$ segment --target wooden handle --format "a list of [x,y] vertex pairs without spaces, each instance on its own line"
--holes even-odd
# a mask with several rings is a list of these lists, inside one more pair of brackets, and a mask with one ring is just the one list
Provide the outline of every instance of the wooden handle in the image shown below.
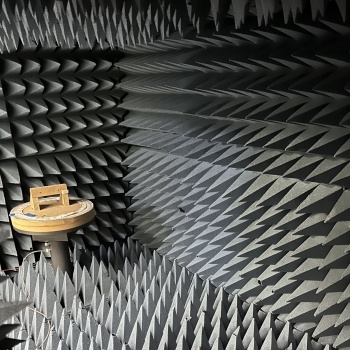
[[30,201],[31,209],[35,211],[40,211],[40,207],[39,200],[37,200],[41,197],[59,194],[61,203],[64,207],[69,205],[69,199],[68,194],[69,192],[66,184],[58,184],[56,185],[46,186],[42,187],[32,188],[30,190]]

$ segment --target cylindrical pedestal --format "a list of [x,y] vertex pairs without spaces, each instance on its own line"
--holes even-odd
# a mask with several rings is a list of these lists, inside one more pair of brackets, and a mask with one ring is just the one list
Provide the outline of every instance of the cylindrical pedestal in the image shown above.
[[57,184],[55,185],[39,187],[30,189],[30,202],[24,203],[13,208],[10,213],[11,221],[15,230],[21,233],[32,236],[32,239],[41,242],[50,242],[52,263],[55,273],[58,266],[71,277],[73,273],[73,265],[70,259],[67,234],[75,231],[85,226],[95,217],[95,213],[93,203],[87,200],[68,196],[67,184]]
[[70,278],[72,278],[73,272],[73,265],[70,258],[68,242],[66,241],[58,241],[54,242],[52,241],[50,242],[51,252],[51,256],[52,264],[55,272],[55,274],[58,266],[59,266],[63,273],[66,271]]

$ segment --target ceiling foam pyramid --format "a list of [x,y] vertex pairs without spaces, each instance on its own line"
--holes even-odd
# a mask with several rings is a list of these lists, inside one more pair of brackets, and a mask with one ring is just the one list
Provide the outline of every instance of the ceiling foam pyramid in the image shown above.
[[266,28],[253,27],[217,34],[214,28],[207,28],[198,39],[192,32],[180,40],[176,35],[167,40],[144,46],[129,47],[124,50],[125,58],[117,64],[127,75],[118,86],[128,93],[120,107],[130,110],[122,125],[132,129],[122,141],[132,146],[124,163],[130,171],[124,180],[130,181],[130,191],[126,194],[133,198],[129,210],[133,211],[134,238],[204,279],[266,312],[323,344],[346,350],[350,345],[349,306],[350,296],[349,249],[349,208],[350,184],[348,180],[350,134],[348,130],[349,96],[347,88],[350,78],[346,72],[349,67],[348,54],[338,49],[349,39],[350,32],[347,26],[328,20],[315,23],[306,19],[287,26],[277,22]]
[[[289,322],[282,322],[253,304],[244,303],[238,296],[229,295],[221,288],[216,289],[209,281],[203,281],[175,262],[171,263],[166,257],[162,258],[157,252],[151,253],[148,249],[129,239],[127,244],[121,245],[117,243],[107,249],[102,245],[92,256],[89,250],[75,250],[73,254],[76,261],[72,280],[59,270],[55,277],[51,266],[42,255],[35,269],[25,261],[17,281],[8,280],[0,290],[2,296],[8,301],[25,299],[25,294],[30,296],[31,308],[42,312],[40,314],[29,309],[22,311],[13,321],[22,321],[22,328],[12,332],[15,337],[26,340],[15,349],[34,349],[39,345],[43,349],[114,349],[249,349],[310,349],[314,350],[331,349],[314,341],[309,335],[294,329]],[[50,320],[50,329],[46,320]]]
[[341,21],[345,21],[347,17],[347,0],[333,0],[329,1],[317,0],[254,0],[250,1],[246,0],[180,0],[176,1],[166,0],[114,0],[110,1],[100,0],[67,0],[63,1],[55,0],[49,2],[44,0],[24,1],[0,0],[0,18],[2,25],[0,29],[0,52],[11,52],[17,50],[20,45],[27,47],[34,47],[38,44],[48,46],[92,48],[96,45],[103,47],[108,46],[112,48],[119,47],[130,44],[142,43],[153,41],[159,34],[163,39],[167,37],[174,31],[184,34],[188,28],[195,27],[200,34],[209,19],[214,21],[217,31],[224,27],[226,18],[234,18],[234,27],[239,28],[251,18],[260,26],[268,24],[274,17],[279,16],[287,23],[294,21],[303,13],[308,12],[313,20],[334,10]]

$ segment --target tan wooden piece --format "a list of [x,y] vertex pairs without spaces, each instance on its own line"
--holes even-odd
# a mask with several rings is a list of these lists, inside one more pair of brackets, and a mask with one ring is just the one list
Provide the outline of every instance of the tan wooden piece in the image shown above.
[[[88,223],[95,217],[95,213],[93,205],[90,201],[77,198],[69,198],[66,184],[55,185],[30,189],[30,202],[22,204],[12,209],[10,216],[13,225],[15,229],[22,233],[38,237],[47,234],[51,236],[55,234],[60,235],[65,235],[69,232]],[[46,197],[46,196],[58,195],[60,197]],[[61,238],[57,237],[57,240],[61,240]]]
[[55,195],[59,194],[60,196],[60,201],[63,206],[69,206],[69,199],[68,194],[69,192],[66,184],[58,184],[56,185],[46,186],[42,187],[32,188],[30,190],[30,199],[31,209],[35,211],[36,212],[40,211],[40,207],[39,198],[42,197]]
[[81,204],[77,201],[70,200],[70,205],[65,206],[65,205],[60,204],[62,203],[57,199],[52,199],[54,200],[49,200],[44,202],[42,201],[39,202],[40,206],[40,211],[33,211],[31,207],[32,206],[29,206],[23,209],[23,214],[33,213],[35,212],[37,218],[50,217],[52,217],[78,211],[81,207]]
[[33,221],[27,221],[21,220],[15,217],[12,217],[12,223],[15,228],[21,231],[26,232],[31,235],[40,235],[41,233],[60,232],[60,231],[64,232],[71,231],[77,228],[86,224],[94,218],[95,212],[91,211],[77,217],[62,219],[53,220],[47,221]]

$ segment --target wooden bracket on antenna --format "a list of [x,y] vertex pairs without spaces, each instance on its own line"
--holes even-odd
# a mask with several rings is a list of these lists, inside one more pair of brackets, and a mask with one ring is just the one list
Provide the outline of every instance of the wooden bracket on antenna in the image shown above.
[[58,184],[56,185],[46,186],[42,187],[32,188],[30,190],[30,201],[31,209],[37,212],[40,211],[40,207],[39,198],[42,197],[56,195],[60,194],[60,201],[63,206],[69,206],[69,199],[68,194],[69,192],[66,184]]

